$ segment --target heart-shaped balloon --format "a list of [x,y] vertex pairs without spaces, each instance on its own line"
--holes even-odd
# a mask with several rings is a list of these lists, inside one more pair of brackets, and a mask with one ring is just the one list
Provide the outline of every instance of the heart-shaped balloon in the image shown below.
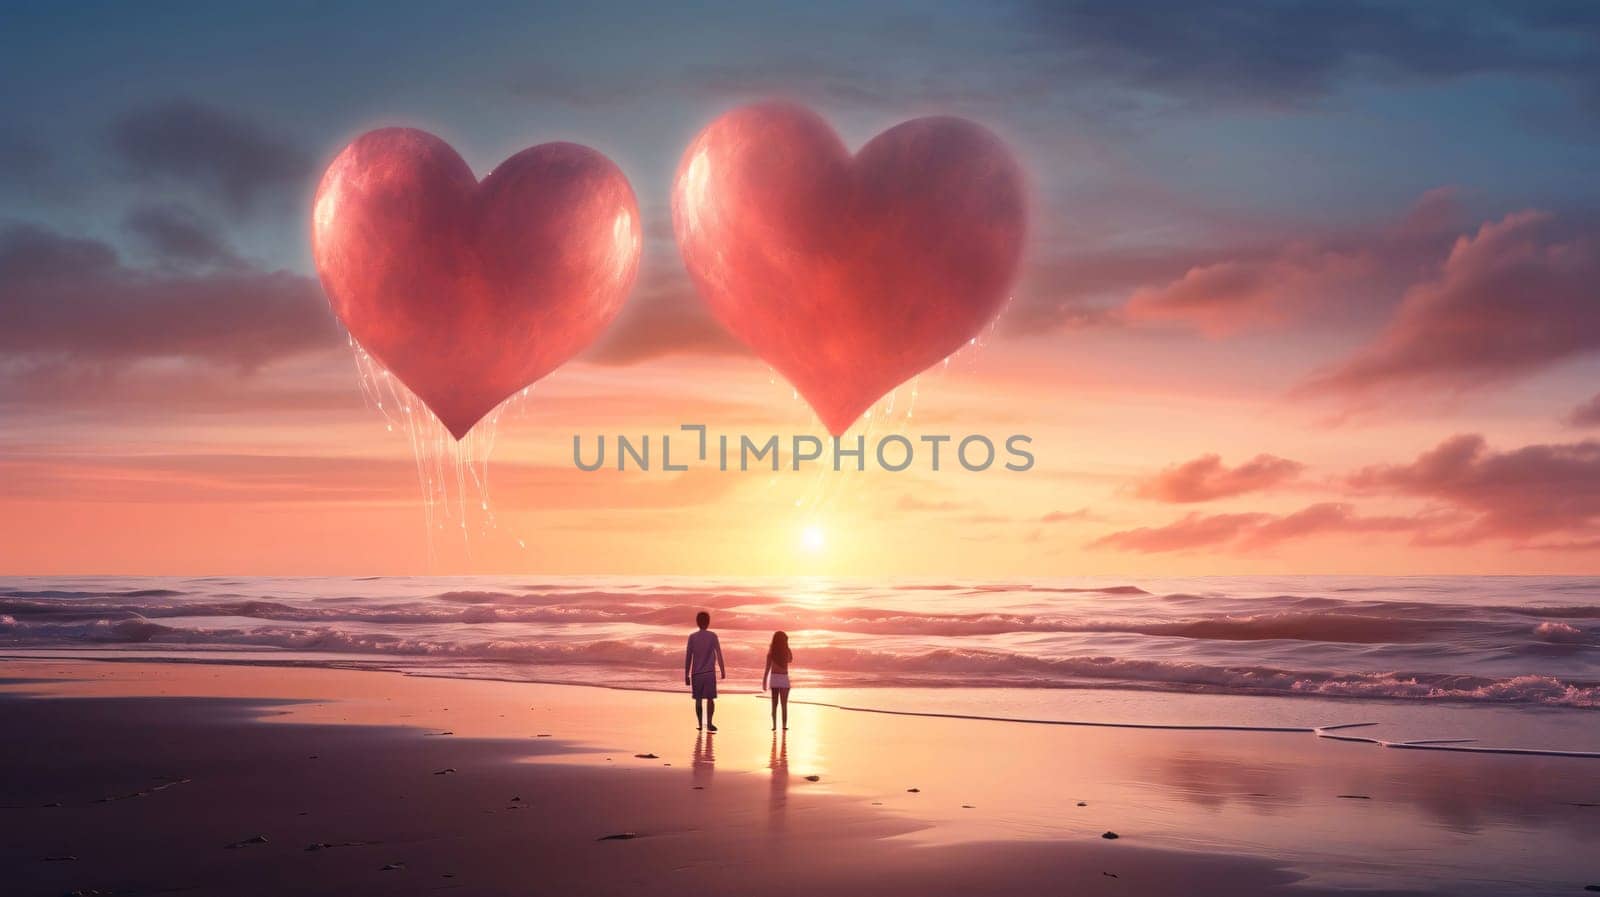
[[316,194],[313,217],[314,260],[331,305],[354,339],[421,399],[458,440],[500,402],[551,372],[589,344],[618,313],[635,278],[642,242],[636,199],[627,179],[614,163],[593,149],[569,143],[546,143],[516,153],[479,183],[461,157],[444,141],[423,131],[391,127],[366,133],[345,148],[327,169]]
[[1019,264],[1028,214],[1022,170],[999,138],[974,122],[948,117],[919,118],[899,124],[872,139],[853,157],[825,120],[803,106],[765,102],[737,109],[717,119],[693,140],[679,166],[672,198],[674,229],[688,270],[715,317],[792,383],[834,435],[840,435],[880,397],[969,341],[1002,310]]

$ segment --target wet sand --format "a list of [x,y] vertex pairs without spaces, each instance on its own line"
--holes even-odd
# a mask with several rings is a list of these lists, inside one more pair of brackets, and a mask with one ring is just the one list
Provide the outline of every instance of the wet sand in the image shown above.
[[1044,726],[880,715],[794,705],[788,734],[770,732],[765,701],[743,694],[720,700],[717,735],[697,732],[687,698],[579,687],[406,677],[392,673],[167,663],[0,661],[0,859],[7,894],[409,894],[436,891],[469,894],[1317,894],[1358,887],[1369,893],[1581,893],[1600,873],[1600,762],[1570,758],[1435,754],[1336,742],[1296,733],[1185,732]]

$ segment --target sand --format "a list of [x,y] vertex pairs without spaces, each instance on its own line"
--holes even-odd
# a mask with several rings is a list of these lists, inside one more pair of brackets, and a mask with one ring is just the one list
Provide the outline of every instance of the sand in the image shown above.
[[789,733],[770,732],[765,702],[745,694],[719,700],[717,735],[697,732],[687,697],[591,688],[409,677],[384,672],[167,663],[0,661],[0,863],[6,895],[113,894],[904,894],[1311,895],[1360,886],[1367,893],[1579,893],[1600,874],[1600,762],[1587,759],[1433,754],[1335,742],[1298,733],[1181,732],[1044,726],[867,714],[794,705]]

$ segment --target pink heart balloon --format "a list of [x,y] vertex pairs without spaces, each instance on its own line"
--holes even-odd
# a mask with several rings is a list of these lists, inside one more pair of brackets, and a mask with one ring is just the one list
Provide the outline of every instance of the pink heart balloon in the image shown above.
[[981,331],[1003,308],[1020,259],[1026,225],[1026,198],[1021,170],[1000,139],[977,124],[957,118],[933,117],[906,121],[873,138],[853,158],[827,122],[807,108],[785,103],[763,103],[734,110],[717,119],[696,137],[683,157],[675,181],[672,205],[675,232],[685,264],[716,319],[789,380],[837,437],[879,398],[912,376],[943,359]]
[[391,127],[366,133],[345,148],[327,169],[316,194],[313,219],[313,257],[330,304],[356,341],[418,396],[458,440],[500,402],[551,372],[589,344],[618,313],[635,278],[642,242],[636,198],[624,174],[603,154],[573,143],[547,143],[518,152],[479,183],[461,157],[445,142],[423,131]]

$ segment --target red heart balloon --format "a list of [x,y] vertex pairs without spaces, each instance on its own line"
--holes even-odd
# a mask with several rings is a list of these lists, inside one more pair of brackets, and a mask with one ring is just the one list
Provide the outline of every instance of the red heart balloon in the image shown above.
[[365,133],[343,150],[326,171],[315,197],[313,228],[314,260],[332,307],[357,342],[414,392],[458,440],[501,401],[554,370],[591,342],[617,314],[635,278],[642,242],[636,199],[624,174],[604,155],[578,144],[548,143],[526,149],[506,160],[480,183],[460,156],[441,139],[420,130],[392,128]]
[[1026,225],[1026,198],[1021,170],[999,138],[977,124],[957,118],[933,117],[906,121],[873,138],[853,158],[827,122],[809,109],[786,103],[763,103],[727,112],[699,134],[688,148],[676,175],[672,205],[675,232],[686,266],[716,318],[789,380],[837,437],[880,397],[965,344],[996,316],[1006,301],[1021,255]]

